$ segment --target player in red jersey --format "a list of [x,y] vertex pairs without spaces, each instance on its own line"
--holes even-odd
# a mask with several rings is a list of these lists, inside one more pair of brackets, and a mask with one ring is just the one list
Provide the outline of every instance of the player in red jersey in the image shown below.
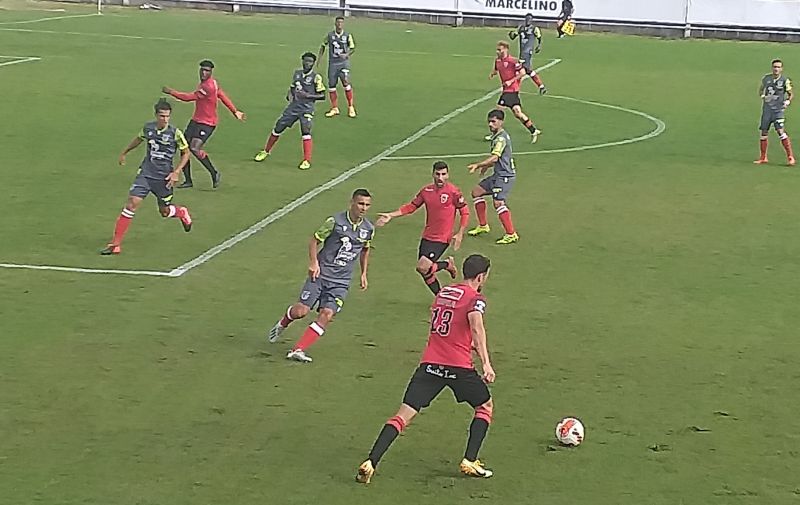
[[[440,290],[440,285],[436,276],[436,271],[447,270],[454,280],[457,272],[452,255],[444,261],[438,261],[451,243],[455,251],[459,249],[469,218],[469,209],[459,188],[449,182],[449,169],[445,161],[438,161],[433,164],[433,183],[425,186],[420,190],[411,202],[403,205],[394,212],[380,214],[376,224],[380,227],[388,223],[392,218],[411,214],[424,205],[426,209],[426,221],[419,247],[416,269],[432,292],[436,295]],[[453,233],[456,211],[460,214],[460,225],[457,233]]]
[[[505,41],[499,41],[496,46],[497,58],[489,78],[492,79],[499,74],[502,84],[502,93],[497,105],[501,108],[510,108],[515,116],[531,134],[531,142],[536,143],[541,132],[534,124],[530,117],[523,112],[519,95],[520,82],[528,74],[522,64],[515,58],[509,55],[509,43]],[[488,135],[485,140],[491,140],[492,135]]]
[[[162,87],[162,91],[182,101],[195,101],[195,111],[185,130],[185,134],[192,153],[208,171],[212,178],[212,183],[215,190],[219,185],[221,176],[219,171],[213,165],[203,147],[213,133],[218,122],[217,105],[218,100],[222,102],[239,121],[245,121],[246,117],[245,113],[239,110],[235,106],[212,76],[214,65],[210,60],[202,60],[200,64],[199,74],[200,82],[196,90],[192,92],[181,92],[166,86]],[[193,184],[191,175],[190,162],[183,169],[184,181],[178,188],[191,188]]]
[[[484,468],[478,458],[478,453],[492,420],[493,404],[487,384],[495,381],[495,373],[490,362],[483,320],[486,303],[481,291],[489,273],[490,262],[488,258],[476,254],[468,257],[463,264],[463,282],[442,288],[432,306],[431,324],[428,343],[419,366],[409,382],[401,406],[395,415],[386,422],[374,444],[368,458],[359,467],[356,480],[361,483],[369,483],[380,460],[392,443],[420,410],[428,406],[445,387],[451,388],[457,401],[470,403],[474,410],[474,416],[469,428],[469,436],[465,453],[460,465],[460,471],[471,476],[487,478],[492,476],[493,472]],[[482,375],[477,374],[473,364],[471,352],[474,348],[482,363]]]

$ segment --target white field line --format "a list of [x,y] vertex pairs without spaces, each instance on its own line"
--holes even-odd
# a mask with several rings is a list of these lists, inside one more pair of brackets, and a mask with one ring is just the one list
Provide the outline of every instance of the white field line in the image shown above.
[[74,18],[79,18],[100,16],[102,14],[96,13],[89,14],[78,14],[59,16],[55,16],[40,18],[29,20],[16,21],[6,22],[0,22],[0,25],[16,25],[38,23],[42,22]]
[[[0,31],[62,35],[112,38],[134,40],[145,40],[175,42],[203,42],[216,45],[224,44],[229,45],[257,47],[295,47],[288,44],[275,44],[255,42],[220,40],[199,40],[157,36],[147,36],[120,34],[67,31],[0,27]],[[484,55],[452,54],[444,55],[440,53],[416,51],[359,49],[359,52],[364,52],[386,54],[432,56],[430,55],[466,58],[478,58],[483,59],[494,58],[494,55]],[[50,19],[60,19],[60,17],[0,24],[17,24],[42,21]],[[96,16],[100,14],[92,14],[90,15],[81,15],[80,17]]]
[[171,277],[170,272],[151,271],[139,270],[125,270],[103,269],[58,266],[50,265],[35,265],[6,263],[0,263],[0,268],[36,270],[44,270],[81,273],[108,274],[142,275],[147,276],[156,276]]
[[[620,111],[646,118],[655,124],[655,128],[646,134],[632,138],[596,144],[556,149],[532,151],[514,152],[514,156],[544,154],[576,152],[626,145],[651,139],[660,135],[666,130],[666,124],[660,119],[641,111],[609,104],[556,95],[545,95],[549,98],[576,102]],[[472,158],[485,156],[486,152],[480,153],[458,154],[392,156],[385,158],[389,160],[414,160],[460,158]]]
[[38,57],[32,57],[10,56],[0,56],[0,58],[9,59],[14,58],[12,61],[0,62],[0,67],[7,66],[29,62],[39,61],[42,59]]
[[[406,147],[438,127],[457,116],[497,95],[497,90],[492,90],[484,95],[462,106],[430,123],[400,142],[389,147],[380,153],[319,186],[315,187],[281,208],[271,213],[256,223],[221,243],[209,249],[195,258],[173,269],[169,274],[177,277],[207,262],[216,256],[264,229],[264,228],[302,206],[320,194],[336,186],[358,174],[368,168],[386,159],[394,153]],[[555,59],[535,71],[540,72],[561,62],[561,59]]]

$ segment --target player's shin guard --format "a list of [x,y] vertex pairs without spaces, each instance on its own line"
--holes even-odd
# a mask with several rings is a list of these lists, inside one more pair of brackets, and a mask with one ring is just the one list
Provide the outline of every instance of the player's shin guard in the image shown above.
[[498,217],[502,224],[507,235],[514,235],[515,231],[512,220],[510,211],[506,205],[503,205],[497,208]]
[[469,432],[469,436],[464,456],[468,461],[474,461],[478,459],[478,454],[481,446],[486,436],[492,418],[489,410],[482,406],[476,409],[475,415],[470,425]]
[[474,204],[475,209],[478,220],[480,226],[485,226],[488,224],[487,215],[487,204],[485,199],[483,197],[475,199]]
[[338,94],[336,88],[329,88],[329,96],[332,110],[338,108]]
[[760,160],[766,160],[767,158],[768,144],[768,136],[764,135],[763,134],[760,138]]
[[354,99],[352,86],[349,84],[344,87],[347,101],[349,107],[353,107],[354,105]]
[[124,207],[115,224],[114,234],[112,244],[117,245],[121,245],[122,241],[135,214],[134,212]]
[[302,135],[303,159],[310,162],[312,157],[313,145],[312,137],[309,133],[308,135]]
[[292,349],[295,350],[305,350],[318,340],[325,332],[324,328],[316,322],[312,322],[306,329],[301,337]]
[[427,273],[422,274],[423,279],[428,287],[434,295],[438,294],[441,288],[440,284],[437,279],[435,273],[437,270],[437,266],[435,263],[428,271]]
[[265,145],[265,146],[264,150],[268,153],[270,153],[272,149],[279,139],[281,135],[277,133],[273,130],[270,135]]
[[291,324],[294,320],[291,315],[291,305],[287,310],[285,315],[282,318],[279,323],[281,327],[286,328]]
[[520,119],[522,123],[525,127],[530,133],[534,133],[537,129],[530,118],[525,116],[525,120]]
[[788,159],[794,159],[793,151],[790,138],[786,132],[780,135],[780,139],[786,153]]
[[387,421],[376,440],[370,453],[368,459],[372,462],[373,467],[377,467],[379,461],[397,437],[405,428],[405,422],[400,416],[394,416]]

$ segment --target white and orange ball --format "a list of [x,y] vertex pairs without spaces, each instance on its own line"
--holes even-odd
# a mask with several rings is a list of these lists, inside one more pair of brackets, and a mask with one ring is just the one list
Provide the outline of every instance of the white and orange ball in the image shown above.
[[566,417],[558,423],[555,429],[555,435],[557,440],[562,444],[568,446],[578,446],[583,442],[585,434],[584,426],[579,419],[572,417]]

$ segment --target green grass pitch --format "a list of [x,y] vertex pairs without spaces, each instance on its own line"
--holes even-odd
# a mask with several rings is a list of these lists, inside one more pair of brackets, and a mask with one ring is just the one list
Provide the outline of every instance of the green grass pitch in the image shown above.
[[[666,123],[665,133],[641,142],[601,149],[517,156],[518,182],[509,201],[522,241],[500,248],[490,238],[466,239],[457,259],[478,251],[492,258],[487,327],[498,379],[493,388],[497,413],[481,457],[497,473],[491,481],[470,480],[457,474],[471,412],[443,394],[390,449],[370,487],[358,487],[352,477],[386,418],[393,414],[425,342],[430,295],[413,270],[422,214],[396,220],[377,234],[368,292],[352,291],[343,312],[315,348],[310,367],[282,359],[303,325],[292,326],[281,344],[267,345],[264,332],[296,296],[305,275],[307,237],[323,218],[343,208],[352,189],[365,185],[374,193],[373,211],[394,210],[428,181],[432,160],[383,160],[312,200],[243,242],[177,278],[0,269],[0,504],[102,505],[483,503],[568,505],[789,504],[800,500],[800,424],[797,401],[800,355],[797,280],[800,276],[800,180],[771,136],[771,165],[757,168],[758,82],[774,56],[784,58],[787,75],[800,75],[800,48],[792,45],[668,40],[585,34],[558,41],[549,27],[537,65],[563,60],[541,74],[552,94],[640,111]],[[495,43],[506,31],[348,19],[347,24],[357,41],[352,71],[359,118],[325,119],[321,103],[315,123],[315,164],[308,173],[296,170],[302,152],[297,128],[286,133],[267,163],[252,163],[284,103],[285,88],[302,51],[316,51],[332,20],[325,17],[108,9],[105,16],[36,20],[92,12],[90,7],[10,2],[0,10],[0,110],[4,119],[0,147],[0,262],[168,272],[293,200],[496,87],[488,78]],[[97,256],[112,230],[142,151],[131,154],[128,168],[117,167],[115,157],[150,116],[162,85],[191,90],[202,58],[214,59],[217,79],[250,120],[240,125],[226,111],[207,149],[224,175],[216,192],[197,166],[195,190],[178,192],[176,199],[193,209],[196,229],[185,235],[176,222],[160,220],[151,197],[140,208],[119,258]],[[529,146],[524,128],[507,121],[517,151],[560,150],[632,139],[654,130],[656,123],[638,114],[581,102],[538,96],[528,80],[523,104],[544,132],[538,145]],[[476,181],[457,154],[482,153],[489,99],[439,126],[394,156],[448,155],[454,181],[467,193]],[[587,441],[577,450],[552,450],[554,425],[563,415],[578,415],[586,425]],[[193,106],[176,104],[173,122],[183,128]],[[490,215],[494,239],[501,231],[495,215]],[[41,60],[4,65],[24,56]],[[31,8],[67,8],[60,14]],[[787,131],[796,133],[791,109]]]

